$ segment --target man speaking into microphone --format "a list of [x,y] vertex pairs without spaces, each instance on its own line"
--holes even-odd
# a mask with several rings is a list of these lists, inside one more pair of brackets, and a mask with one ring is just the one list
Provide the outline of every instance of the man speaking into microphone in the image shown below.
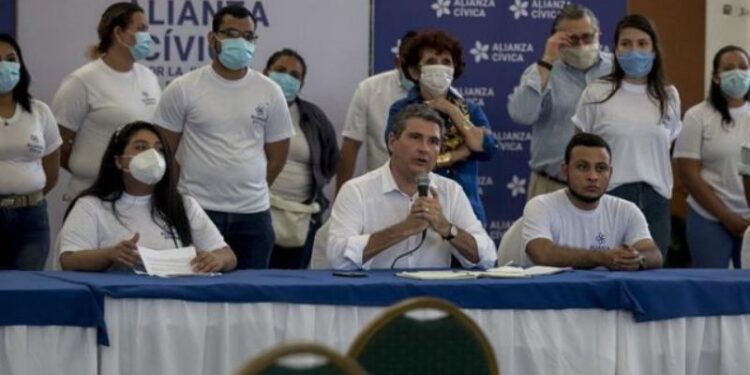
[[446,268],[450,266],[452,253],[467,268],[490,268],[496,262],[496,247],[475,215],[463,190],[456,182],[432,173],[440,149],[445,125],[438,112],[423,104],[414,104],[406,107],[396,115],[388,141],[391,159],[379,168],[347,182],[339,192],[332,210],[327,251],[327,256],[333,268],[346,270],[396,268],[402,269],[425,268]]

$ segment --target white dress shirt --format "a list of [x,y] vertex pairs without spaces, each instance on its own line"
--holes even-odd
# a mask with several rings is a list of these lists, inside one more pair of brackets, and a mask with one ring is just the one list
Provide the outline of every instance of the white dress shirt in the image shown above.
[[[409,214],[411,205],[418,195],[409,196],[399,190],[391,173],[389,162],[379,168],[347,182],[340,191],[333,206],[331,217],[327,255],[332,267],[338,269],[378,269],[389,268],[397,257],[417,247],[421,239],[422,233],[413,235],[385,250],[364,263],[363,254],[371,234],[403,221]],[[473,236],[476,242],[479,256],[479,263],[472,263],[459,253],[449,241],[443,240],[440,234],[428,228],[424,242],[417,251],[401,259],[396,263],[395,268],[445,268],[450,266],[452,252],[466,268],[474,267],[487,268],[492,267],[496,261],[496,247],[475,215],[463,190],[456,182],[430,172],[431,187],[437,190],[443,214],[448,221]]]

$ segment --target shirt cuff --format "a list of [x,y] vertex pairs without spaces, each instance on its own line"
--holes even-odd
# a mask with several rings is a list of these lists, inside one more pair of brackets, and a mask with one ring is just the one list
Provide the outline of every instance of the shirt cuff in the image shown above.
[[547,85],[543,91],[541,85],[541,78],[538,72],[536,65],[535,65],[533,70],[529,72],[529,73],[526,77],[524,84],[533,90],[537,93],[542,96],[546,95],[550,91],[549,80]]
[[347,240],[346,247],[342,256],[358,269],[369,269],[372,262],[372,259],[363,264],[363,254],[370,237],[369,233],[364,235],[358,235],[350,237]]

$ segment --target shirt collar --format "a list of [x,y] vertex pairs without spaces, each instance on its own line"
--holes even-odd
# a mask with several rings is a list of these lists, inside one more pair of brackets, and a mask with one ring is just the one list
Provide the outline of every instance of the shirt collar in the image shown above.
[[[386,194],[395,191],[401,193],[390,170],[390,164],[391,160],[389,159],[378,171],[381,177],[381,190],[383,194]],[[430,172],[428,175],[430,183],[430,187],[437,190],[436,177],[434,173]]]

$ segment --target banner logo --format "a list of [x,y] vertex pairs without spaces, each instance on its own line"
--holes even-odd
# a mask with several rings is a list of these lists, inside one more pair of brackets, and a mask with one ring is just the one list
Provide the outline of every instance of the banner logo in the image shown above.
[[476,41],[474,47],[470,49],[470,54],[474,57],[475,63],[479,63],[484,60],[489,60],[489,44],[484,44],[480,41]]
[[533,19],[554,19],[562,8],[571,2],[566,0],[514,0],[513,4],[510,5],[508,9],[513,15],[514,19],[518,20],[525,17],[530,17]]
[[494,63],[526,63],[526,55],[534,53],[534,47],[531,43],[523,42],[501,42],[487,43],[477,40],[469,52],[474,57],[474,62],[478,64],[484,61],[490,61]]
[[436,2],[431,5],[431,9],[433,9],[436,13],[436,18],[440,18],[444,15],[450,15],[450,8],[451,0],[437,0]]
[[496,7],[494,0],[437,0],[431,4],[431,8],[435,13],[437,18],[440,18],[444,16],[449,16],[471,18],[485,18],[487,15],[487,9]]
[[515,0],[514,4],[510,5],[509,10],[513,13],[514,19],[518,19],[522,17],[528,17],[528,13],[527,9],[529,4],[528,5],[528,1],[520,0]]
[[526,195],[526,178],[519,178],[515,173],[512,177],[512,179],[506,186],[511,192],[512,197],[516,197],[520,195]]

